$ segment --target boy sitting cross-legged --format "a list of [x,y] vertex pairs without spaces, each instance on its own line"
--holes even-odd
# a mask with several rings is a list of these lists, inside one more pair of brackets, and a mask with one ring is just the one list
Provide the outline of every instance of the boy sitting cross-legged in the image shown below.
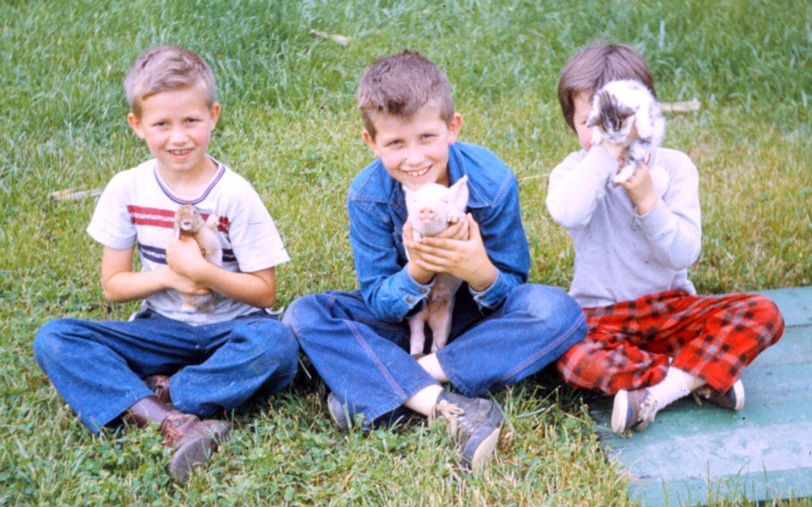
[[[142,310],[127,322],[113,321],[94,322],[64,318],[49,322],[41,328],[33,345],[36,359],[60,394],[94,434],[123,416],[141,426],[157,424],[165,444],[174,449],[168,471],[179,482],[187,481],[192,467],[205,463],[230,432],[230,423],[218,419],[199,420],[238,407],[253,396],[281,389],[291,381],[297,369],[298,347],[295,339],[278,318],[264,310],[276,301],[275,266],[289,259],[272,219],[249,182],[206,154],[221,109],[216,101],[214,77],[208,65],[193,52],[169,45],[145,50],[134,63],[124,83],[131,109],[127,120],[137,136],[145,141],[153,159],[114,176],[103,192],[87,230],[91,237],[104,246],[101,275],[105,297],[116,303],[143,299]],[[194,204],[204,216],[214,215],[223,252],[222,267],[206,261],[194,239],[176,237],[173,233],[175,211],[184,204]],[[211,312],[185,312],[181,294],[211,294],[215,301]],[[133,272],[134,249],[138,248],[142,269]]]
[[546,203],[553,220],[568,229],[575,248],[574,277],[569,291],[587,314],[589,330],[587,338],[570,349],[557,363],[558,370],[570,385],[614,395],[612,429],[619,434],[643,430],[653,421],[657,412],[676,400],[691,394],[727,408],[741,410],[746,399],[740,373],[762,351],[779,340],[785,326],[780,311],[770,299],[756,294],[734,294],[716,297],[698,295],[688,276],[688,268],[699,256],[701,245],[700,207],[697,169],[685,153],[665,148],[654,149],[647,163],[639,165],[629,179],[617,185],[612,181],[621,164],[623,146],[605,142],[592,146],[592,131],[587,125],[593,94],[611,80],[638,80],[654,94],[653,76],[636,50],[626,45],[601,44],[580,49],[566,64],[560,75],[558,94],[565,121],[578,137],[581,149],[571,154],[551,172]]
[[[455,112],[446,75],[434,64],[417,53],[407,51],[375,61],[364,74],[356,96],[365,128],[363,138],[377,158],[357,175],[348,194],[350,237],[360,289],[352,292],[333,292],[302,297],[289,306],[284,319],[330,390],[328,410],[341,428],[349,427],[348,417],[363,415],[365,428],[386,419],[401,406],[423,415],[445,419],[461,450],[463,468],[476,468],[492,455],[504,417],[500,406],[484,396],[503,386],[513,384],[545,367],[585,335],[584,317],[576,303],[558,288],[526,284],[530,264],[528,244],[521,221],[517,181],[511,171],[494,154],[478,146],[457,142],[463,118]],[[407,217],[403,188],[417,189],[432,182],[447,186],[468,176],[468,240],[461,239],[462,220],[439,236],[415,241]],[[449,342],[445,347],[418,359],[410,355],[408,317],[421,309],[437,273],[449,273],[464,281],[456,296]],[[452,385],[457,392],[442,389],[445,382]]]

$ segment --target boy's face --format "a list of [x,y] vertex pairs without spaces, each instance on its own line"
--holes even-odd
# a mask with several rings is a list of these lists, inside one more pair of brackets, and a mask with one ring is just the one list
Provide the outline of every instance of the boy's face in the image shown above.
[[367,130],[363,130],[363,138],[376,156],[380,157],[387,172],[396,180],[411,190],[415,190],[429,183],[438,183],[447,187],[449,183],[448,168],[449,146],[455,142],[462,125],[462,117],[458,113],[454,114],[449,125],[441,119],[439,107],[425,106],[408,119],[386,114],[378,114],[373,120],[377,131],[374,139]]
[[131,112],[128,116],[128,122],[138,137],[145,140],[149,150],[156,160],[159,172],[164,176],[194,176],[200,174],[212,166],[205,156],[209,145],[211,133],[214,129],[220,112],[220,107],[217,102],[210,108],[206,101],[206,96],[200,88],[193,86],[188,88],[164,91],[151,96],[142,101],[141,115],[137,116]]
[[581,147],[585,150],[589,150],[592,145],[592,129],[586,126],[587,120],[590,114],[592,105],[591,100],[591,94],[588,92],[582,92],[573,98],[574,109],[573,122]]

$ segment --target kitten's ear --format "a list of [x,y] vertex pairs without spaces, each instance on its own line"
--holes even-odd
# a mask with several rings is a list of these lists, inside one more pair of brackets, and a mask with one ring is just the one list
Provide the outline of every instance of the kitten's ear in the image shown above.
[[586,126],[587,128],[591,128],[597,125],[598,125],[599,120],[599,116],[591,116],[587,119]]
[[623,120],[625,120],[630,117],[634,115],[636,111],[633,108],[629,107],[622,107],[618,108],[618,116]]

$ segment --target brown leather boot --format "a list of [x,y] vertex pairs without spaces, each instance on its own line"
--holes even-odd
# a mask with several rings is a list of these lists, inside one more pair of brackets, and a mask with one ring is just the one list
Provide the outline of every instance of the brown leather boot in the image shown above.
[[202,421],[196,416],[173,411],[161,423],[159,431],[164,437],[163,443],[169,447],[175,449],[169,464],[170,475],[178,482],[184,483],[188,481],[192,468],[205,464],[213,453],[217,451],[219,443],[228,439],[231,428],[231,424],[225,421],[213,420],[206,420]]
[[167,404],[171,404],[170,387],[170,376],[157,374],[143,379],[147,387],[153,391],[160,400]]

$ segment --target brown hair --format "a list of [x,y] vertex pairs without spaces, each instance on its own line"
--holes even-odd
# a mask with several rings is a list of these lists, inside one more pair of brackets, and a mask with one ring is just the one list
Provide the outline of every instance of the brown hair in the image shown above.
[[136,116],[140,116],[141,110],[141,102],[148,97],[164,91],[181,89],[192,86],[199,86],[206,95],[207,106],[212,107],[216,100],[215,80],[212,71],[205,61],[192,51],[175,46],[157,46],[143,51],[132,65],[125,79],[124,84],[128,102],[132,111]]
[[453,101],[449,84],[447,78],[437,65],[416,52],[405,50],[400,54],[379,58],[366,70],[360,82],[356,96],[358,107],[365,127],[374,140],[376,133],[374,122],[375,115],[386,114],[408,119],[426,105],[440,108],[441,119],[450,124],[454,114]]
[[599,44],[579,49],[567,62],[561,72],[558,87],[558,97],[566,124],[575,131],[573,120],[574,112],[574,98],[585,91],[591,95],[611,80],[630,79],[641,81],[656,98],[652,75],[645,62],[635,49],[630,46],[621,44]]

